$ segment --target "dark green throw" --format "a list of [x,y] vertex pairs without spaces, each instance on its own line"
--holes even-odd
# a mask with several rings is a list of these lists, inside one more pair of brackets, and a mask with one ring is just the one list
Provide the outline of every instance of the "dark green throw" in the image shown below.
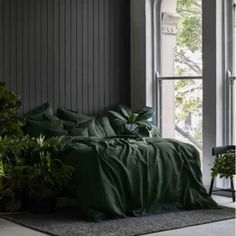
[[131,215],[137,216],[171,211],[210,208],[218,208],[217,204],[209,197],[202,183],[201,176],[199,153],[192,145],[183,143],[175,140],[156,138],[147,138],[142,141],[121,137],[106,139],[70,137],[64,137],[65,149],[62,155],[64,160],[68,163],[72,164],[76,169],[74,179],[68,187],[71,196],[76,197],[80,205],[90,220],[98,220],[106,218],[116,218]]

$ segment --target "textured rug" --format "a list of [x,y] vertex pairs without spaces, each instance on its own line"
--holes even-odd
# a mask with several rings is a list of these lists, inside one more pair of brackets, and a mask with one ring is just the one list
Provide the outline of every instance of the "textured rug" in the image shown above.
[[131,217],[113,220],[108,220],[96,223],[83,221],[79,217],[75,208],[72,210],[67,208],[58,210],[55,214],[38,214],[22,213],[6,215],[1,217],[27,227],[39,231],[52,235],[67,236],[129,236],[140,235],[175,229],[191,226],[202,224],[230,219],[235,217],[235,209],[229,208],[225,208],[214,210],[202,210],[184,211],[139,217]]

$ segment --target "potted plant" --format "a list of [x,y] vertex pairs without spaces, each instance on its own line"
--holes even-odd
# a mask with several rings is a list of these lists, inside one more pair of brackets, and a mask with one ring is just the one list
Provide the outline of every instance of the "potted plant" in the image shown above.
[[56,157],[56,152],[61,151],[61,144],[58,138],[54,138],[46,139],[41,136],[34,140],[31,152],[32,166],[33,170],[29,178],[28,195],[29,193],[30,200],[29,211],[36,213],[49,213],[54,211],[56,204],[56,198],[60,193],[63,189],[65,185],[69,183],[73,173],[73,167],[64,163]]
[[24,124],[24,120],[18,115],[18,109],[20,108],[21,104],[20,98],[13,92],[6,89],[5,84],[4,82],[0,82],[0,136],[11,135],[16,136],[23,135],[21,128]]
[[6,136],[4,138],[0,137],[0,196],[1,210],[10,211],[14,211],[22,209],[26,209],[28,200],[26,192],[27,191],[28,181],[29,176],[33,169],[26,163],[26,155],[29,137],[18,137],[14,136],[10,137]]
[[230,178],[235,179],[233,178],[235,175],[235,152],[229,152],[229,151],[223,154],[217,155],[216,154],[215,160],[213,166],[211,170],[211,174],[212,178],[219,176],[219,178],[223,178],[227,179]]
[[[154,125],[149,121],[153,116],[153,109],[150,107],[144,107],[138,111],[134,112],[128,107],[124,105],[119,105],[117,111],[109,111],[112,115],[114,119],[113,118],[112,123],[114,127],[119,134],[123,134],[125,133],[135,135],[141,138],[143,137],[147,137],[151,136],[151,130],[154,129]],[[154,131],[158,132],[156,126]]]

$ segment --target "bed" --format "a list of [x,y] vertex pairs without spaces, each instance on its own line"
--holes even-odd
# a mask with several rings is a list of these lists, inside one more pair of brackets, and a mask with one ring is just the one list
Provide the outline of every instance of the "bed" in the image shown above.
[[101,220],[107,218],[116,218],[130,216],[139,216],[173,211],[184,210],[217,208],[218,206],[208,194],[202,183],[202,179],[199,154],[194,146],[172,139],[166,139],[156,136],[157,137],[139,139],[132,136],[117,136],[106,116],[99,119],[63,109],[58,109],[56,114],[54,114],[47,103],[25,115],[26,119],[26,124],[24,128],[25,133],[33,136],[37,136],[41,134],[48,136],[59,136],[64,146],[60,156],[66,163],[73,165],[75,172],[72,180],[65,190],[67,196],[71,197],[76,199],[88,220]]
[[102,139],[96,138],[64,137],[65,149],[61,156],[65,162],[73,165],[76,171],[73,180],[68,188],[68,192],[70,196],[77,199],[80,206],[88,219],[93,220],[99,220],[107,218],[116,218],[130,216],[137,216],[182,210],[202,209],[217,208],[217,205],[207,193],[202,183],[199,154],[197,150],[192,145],[169,139],[155,138],[147,138],[141,140],[125,137],[117,137]]

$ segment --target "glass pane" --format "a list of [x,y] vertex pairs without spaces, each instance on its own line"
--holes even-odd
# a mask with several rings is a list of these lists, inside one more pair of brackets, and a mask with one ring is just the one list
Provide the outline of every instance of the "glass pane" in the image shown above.
[[174,56],[174,60],[175,76],[202,76],[202,11],[201,0],[178,0],[176,9],[179,19],[177,28],[176,41],[176,46]]
[[162,131],[163,137],[174,138],[184,142],[190,143],[194,145],[200,152],[202,148],[202,80],[194,80],[190,79],[188,80],[180,80],[162,81],[163,89],[162,120]]
[[177,80],[174,82],[175,86],[175,138],[186,142],[191,143],[197,147],[200,151],[202,148],[202,80]]

